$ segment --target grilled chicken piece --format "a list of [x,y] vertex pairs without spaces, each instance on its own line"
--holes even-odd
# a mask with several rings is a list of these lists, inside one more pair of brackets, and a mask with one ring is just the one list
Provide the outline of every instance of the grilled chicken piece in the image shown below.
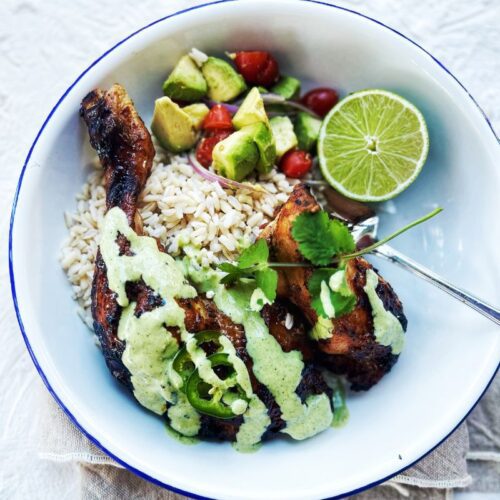
[[[383,346],[375,341],[371,306],[363,288],[366,284],[366,271],[373,268],[364,258],[356,258],[349,262],[346,269],[346,279],[357,298],[355,309],[350,313],[333,320],[334,326],[333,336],[329,339],[319,341],[320,352],[318,358],[325,366],[335,373],[346,374],[353,390],[368,390],[380,380],[385,374],[389,372],[398,359],[398,355],[393,355],[390,347]],[[383,303],[386,310],[390,311],[399,321],[406,332],[407,320],[404,314],[402,304],[389,283],[379,275],[376,291]]]
[[[292,225],[297,216],[304,212],[316,212],[321,209],[305,185],[299,184],[294,189],[288,200],[280,207],[274,219],[264,228],[259,237],[267,240],[270,251],[270,260],[278,262],[301,262],[305,261],[300,252],[297,244],[291,234]],[[310,324],[314,325],[317,320],[316,312],[311,306],[311,297],[307,287],[307,283],[312,273],[310,268],[287,268],[286,271],[279,272],[278,288],[277,292],[279,296],[287,298],[300,309]]]
[[[115,84],[107,91],[96,89],[89,93],[81,103],[80,113],[88,128],[91,146],[95,149],[104,168],[107,210],[117,206],[123,210],[133,228],[138,225],[136,211],[138,195],[142,190],[150,172],[155,151],[149,132],[136,111],[130,98],[122,86]],[[114,376],[124,383],[129,383],[129,373],[123,370],[121,358],[125,345],[117,338],[117,330],[121,309],[116,301],[114,292],[110,290],[108,286],[106,266],[98,250],[92,290],[92,310],[95,331],[100,341],[107,364]],[[127,241],[120,241],[123,253],[127,252]]]
[[155,150],[149,133],[134,107],[133,103],[125,90],[121,85],[115,84],[107,92],[97,89],[89,93],[82,101],[80,113],[88,127],[91,145],[95,149],[104,168],[107,209],[118,206],[125,212],[131,225],[135,230],[135,217],[138,196],[142,190],[151,171]]
[[[355,390],[366,390],[378,382],[392,367],[397,360],[397,356],[393,355],[390,348],[380,345],[375,341],[373,322],[370,303],[363,289],[366,283],[366,271],[373,268],[364,258],[350,259],[346,269],[346,278],[357,299],[355,309],[350,313],[334,320],[334,333],[330,339],[319,341],[319,350],[318,359],[331,370],[339,374],[345,374]],[[294,220],[301,212],[317,212],[320,208],[317,202],[305,185],[299,184],[294,189],[288,201],[280,208],[275,217],[262,232],[260,237],[265,238],[270,246],[271,259],[280,262],[300,262],[304,260],[299,251],[298,246],[291,234],[291,228]],[[308,290],[307,284],[312,272],[309,268],[297,268],[279,272],[278,294],[287,298],[300,309],[312,327],[318,319],[316,312],[311,305],[311,297]],[[403,313],[402,304],[389,284],[379,276],[379,281],[376,292],[384,303],[384,307],[395,315],[406,331],[407,321]]]
[[[108,91],[94,90],[85,97],[81,105],[80,113],[88,127],[91,145],[97,152],[105,170],[106,205],[108,210],[117,206],[125,212],[132,228],[141,234],[142,226],[137,210],[137,201],[151,170],[154,150],[150,135],[123,87],[115,85]],[[246,350],[246,338],[242,326],[233,323],[230,318],[218,310],[214,302],[201,295],[193,299],[179,299],[178,304],[184,309],[186,330],[193,333],[211,329],[219,331],[231,340],[238,354],[247,365],[254,390],[267,406],[272,421],[267,433],[276,432],[284,427],[280,410],[269,391],[255,379],[252,370],[252,361]],[[126,344],[116,336],[122,308],[117,304],[115,293],[109,289],[105,262],[98,251],[92,289],[92,310],[95,331],[100,341],[107,365],[114,376],[131,389],[130,374],[121,359]],[[299,317],[293,317],[293,326],[286,331],[285,323],[288,310],[285,302],[277,302],[262,312],[270,331],[285,351],[300,349],[306,359],[312,359],[311,344],[307,338],[304,324]],[[128,283],[126,289],[129,300],[136,303],[135,315],[140,315],[161,305],[162,299],[142,281],[134,283]],[[234,440],[243,417],[223,421],[203,415],[200,436],[228,440]],[[303,400],[309,395],[330,392],[320,372],[307,364],[297,392]],[[130,245],[125,237],[119,236],[117,240],[121,254],[126,255],[130,252]],[[172,328],[171,333],[180,341],[179,332]],[[165,251],[159,243],[159,251]]]

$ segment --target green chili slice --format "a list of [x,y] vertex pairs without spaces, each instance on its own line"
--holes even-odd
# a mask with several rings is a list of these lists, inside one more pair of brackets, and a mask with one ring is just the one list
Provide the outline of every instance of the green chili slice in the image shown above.
[[[173,360],[172,365],[173,369],[181,376],[183,383],[182,388],[184,388],[188,379],[195,369],[196,368],[186,348],[187,347],[182,347],[176,354]],[[198,346],[211,342],[217,345],[219,351],[221,348],[218,338],[219,339],[221,332],[207,330],[195,333],[195,338]]]
[[172,363],[172,368],[181,376],[183,383],[183,388],[187,380],[191,374],[196,368],[186,348],[187,347],[182,347],[176,354]]
[[[228,402],[237,398],[247,400],[241,388],[235,383],[234,387],[224,392],[219,391],[215,388],[209,386],[200,376],[196,369],[188,379],[186,387],[186,395],[191,405],[198,411],[207,415],[223,419],[228,419],[236,416]],[[226,380],[229,378],[235,378],[236,373],[232,364],[229,360],[227,354],[221,353],[217,353],[208,357],[213,368],[225,366],[229,368]],[[231,397],[227,396],[234,395]]]

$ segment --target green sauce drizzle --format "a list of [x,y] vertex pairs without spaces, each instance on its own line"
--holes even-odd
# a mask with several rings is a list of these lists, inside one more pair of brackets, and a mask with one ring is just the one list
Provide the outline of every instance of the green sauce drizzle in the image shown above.
[[[116,206],[106,214],[101,236],[100,248],[107,270],[109,287],[117,294],[117,301],[123,308],[118,328],[118,337],[127,343],[121,360],[130,372],[135,397],[146,408],[160,415],[166,412],[171,421],[172,428],[184,435],[193,436],[197,434],[200,426],[198,413],[189,405],[184,395],[175,389],[175,381],[169,377],[169,364],[178,347],[177,342],[166,327],[178,327],[182,338],[189,336],[184,325],[184,310],[176,303],[175,298],[191,298],[196,296],[197,292],[185,279],[182,267],[169,255],[159,251],[156,242],[153,238],[137,235],[129,226],[125,213]],[[125,284],[130,281],[136,281],[141,279],[165,300],[163,305],[149,312],[144,312],[139,318],[135,314],[136,303],[129,303],[125,290]],[[120,233],[129,241],[132,255],[120,255],[116,240]],[[168,411],[166,402],[170,403]]]
[[[157,243],[154,238],[137,235],[129,226],[124,212],[116,206],[106,214],[101,238],[100,249],[107,268],[107,273],[109,288],[117,294],[117,301],[120,306],[124,307],[128,305],[128,301],[125,289],[126,283],[136,281],[142,278],[146,284],[166,300],[176,298],[192,298],[196,296],[196,290],[186,282],[182,269],[171,256],[158,250]],[[130,243],[130,249],[134,256],[119,255],[119,247],[116,242],[117,234],[122,234]],[[179,311],[183,311],[178,305]]]
[[[255,306],[256,298],[252,301],[253,288],[243,284],[228,291],[219,281],[219,272],[196,268],[187,261],[181,264],[167,254],[159,252],[155,239],[138,235],[129,227],[126,216],[119,208],[112,208],[105,217],[100,248],[108,273],[109,288],[116,293],[118,304],[123,307],[118,329],[118,337],[127,343],[122,359],[130,374],[135,396],[142,405],[158,414],[167,413],[172,431],[188,437],[196,436],[200,427],[200,416],[189,403],[185,395],[179,390],[179,377],[171,366],[173,356],[178,350],[178,343],[166,327],[178,327],[183,340],[202,378],[217,388],[223,389],[226,383],[215,374],[204,351],[197,346],[193,336],[184,327],[184,312],[174,299],[195,297],[197,292],[185,279],[187,272],[201,291],[213,291],[215,304],[236,323],[243,325],[247,340],[247,350],[253,361],[253,370],[257,379],[268,388],[280,407],[286,427],[283,431],[295,439],[304,439],[314,435],[331,425],[333,416],[328,396],[324,394],[309,396],[303,404],[296,392],[304,366],[301,353],[297,351],[285,352],[270,333]],[[243,362],[236,354],[235,348],[225,336],[220,337],[221,344],[235,368],[237,382],[245,392],[248,402],[237,398],[230,404],[237,412],[243,414],[243,422],[237,434],[235,448],[241,451],[252,451],[257,448],[270,422],[267,409],[261,400],[253,393],[247,369]],[[125,289],[126,283],[141,279],[163,298],[164,304],[152,311],[142,313],[139,318],[135,314],[136,303],[129,303]],[[116,239],[121,233],[129,242],[132,255],[120,255]]]
[[247,453],[257,451],[259,448],[261,443],[261,439],[271,422],[267,409],[263,402],[254,394],[244,415],[244,420],[238,431],[235,444],[233,442],[233,447],[238,451]]
[[[260,314],[251,308],[252,287],[241,284],[228,290],[220,284],[217,272],[203,269],[186,262],[186,269],[191,279],[203,291],[210,290],[215,292],[214,300],[218,308],[232,319],[236,323],[244,326],[247,342],[247,350],[253,361],[253,371],[257,379],[269,389],[282,411],[282,417],[287,424],[283,432],[298,440],[306,439],[331,426],[333,416],[329,399],[326,394],[310,396],[304,405],[296,393],[304,366],[301,353],[297,351],[285,353],[275,338],[271,335]],[[255,396],[244,415],[244,421],[237,436],[235,447],[241,451],[253,451],[269,424],[267,410],[264,404]]]
[[200,427],[200,417],[196,410],[191,406],[186,397],[182,392],[178,392],[176,404],[169,407],[167,414],[170,420],[170,426],[176,431],[184,436],[193,437],[198,434]]
[[192,445],[197,444],[201,441],[198,439],[199,438],[186,436],[180,433],[171,427],[171,425],[167,424],[166,425],[166,430],[170,437],[174,438],[175,439],[181,443],[187,445]]
[[374,334],[378,343],[385,346],[390,346],[392,353],[396,355],[401,353],[405,343],[404,331],[398,319],[390,312],[385,309],[382,301],[376,293],[376,288],[378,284],[378,275],[370,268],[366,274],[366,283],[364,290],[368,297],[371,305],[374,325]]
[[319,316],[317,321],[310,333],[310,337],[315,340],[325,340],[332,337],[334,329],[333,320]]
[[325,381],[332,390],[332,401],[334,409],[332,424],[332,427],[337,428],[341,428],[347,424],[349,417],[349,411],[346,402],[345,388],[341,378],[324,369],[322,373]]
[[253,361],[253,371],[257,379],[269,389],[280,407],[283,420],[288,424],[283,431],[295,439],[301,440],[312,436],[330,426],[332,419],[332,413],[327,394],[309,396],[304,405],[295,391],[301,380],[301,376],[304,366],[301,353],[297,350],[285,353],[277,341],[269,332],[260,314],[249,309],[250,299],[253,289],[242,284],[227,291],[223,286],[219,286],[215,291],[214,301],[218,307],[236,323],[242,324],[245,330],[247,341],[247,350]]

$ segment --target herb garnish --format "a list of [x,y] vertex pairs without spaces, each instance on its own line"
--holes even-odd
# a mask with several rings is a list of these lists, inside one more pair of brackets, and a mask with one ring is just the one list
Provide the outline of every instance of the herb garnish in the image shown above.
[[311,304],[318,315],[324,318],[338,317],[351,311],[356,303],[356,297],[347,284],[344,269],[348,260],[371,252],[406,231],[428,220],[441,212],[443,208],[437,208],[428,214],[412,222],[388,236],[363,249],[357,251],[354,240],[347,226],[337,219],[330,219],[328,214],[324,211],[300,214],[293,222],[291,232],[292,236],[297,243],[300,252],[307,262],[269,262],[269,249],[266,241],[262,239],[245,249],[235,263],[222,263],[217,267],[226,274],[220,282],[229,286],[239,280],[255,280],[256,288],[260,288],[270,303],[275,302],[278,279],[278,274],[275,269],[282,268],[312,268],[313,272],[308,282],[308,287],[311,297]]
[[332,258],[335,256],[355,251],[356,248],[354,240],[347,226],[339,220],[335,219],[330,219],[328,215],[325,211],[319,211],[314,213],[308,212],[301,213],[293,222],[291,233],[293,237],[298,244],[301,254],[313,264],[319,266],[329,266],[332,262]]
[[[315,269],[308,282],[308,289],[311,295],[311,304],[318,315],[325,318],[338,317],[348,313],[353,310],[356,303],[356,297],[350,289],[345,281],[345,272],[342,270],[326,268]],[[330,281],[333,275],[341,273],[341,286],[333,290]],[[331,304],[333,311],[325,310],[325,304]]]
[[246,248],[239,257],[235,264],[223,263],[218,266],[221,271],[228,273],[222,278],[221,283],[226,284],[231,284],[238,280],[243,278],[254,279],[257,287],[260,288],[270,303],[275,302],[276,294],[278,275],[268,262],[269,254],[269,249],[266,240],[259,240],[252,245]]

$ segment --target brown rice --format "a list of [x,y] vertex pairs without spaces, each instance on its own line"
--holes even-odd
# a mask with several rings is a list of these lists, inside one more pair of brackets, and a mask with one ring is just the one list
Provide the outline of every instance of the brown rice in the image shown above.
[[[206,180],[192,170],[185,156],[167,156],[160,150],[156,156],[151,174],[141,198],[139,206],[143,221],[145,234],[159,238],[171,255],[176,256],[187,255],[198,260],[201,265],[207,266],[234,259],[241,249],[254,241],[262,225],[269,221],[273,214],[275,207],[286,201],[294,183],[275,170],[257,179],[268,193],[258,193],[249,189],[227,189]],[[103,185],[103,172],[96,160],[95,167],[77,198],[77,204],[75,213],[65,213],[65,220],[69,235],[62,248],[60,259],[63,268],[73,288],[74,297],[82,308],[83,318],[89,324],[90,295],[95,259],[99,238],[99,228],[105,213],[105,193]]]

